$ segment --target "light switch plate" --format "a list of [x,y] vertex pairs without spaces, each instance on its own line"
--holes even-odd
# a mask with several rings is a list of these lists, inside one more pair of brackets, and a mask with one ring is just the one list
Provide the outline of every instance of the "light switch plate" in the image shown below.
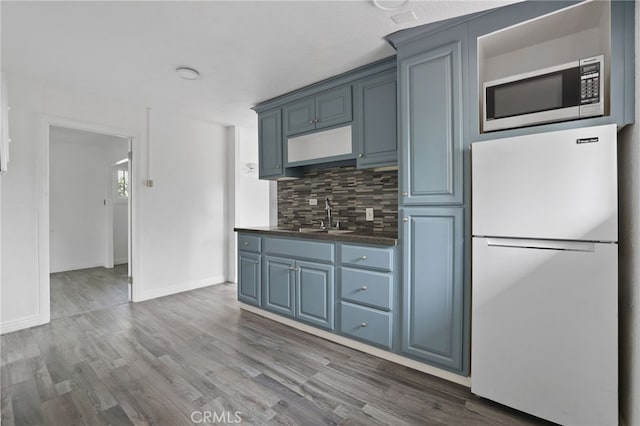
[[366,208],[366,221],[374,221],[374,209],[372,208]]
[[317,206],[318,202],[317,199],[313,198],[311,199],[309,199],[309,205],[312,206]]

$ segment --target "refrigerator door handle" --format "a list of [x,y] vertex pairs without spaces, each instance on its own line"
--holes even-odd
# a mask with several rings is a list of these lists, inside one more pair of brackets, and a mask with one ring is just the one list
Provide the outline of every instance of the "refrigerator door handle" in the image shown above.
[[494,238],[486,238],[487,244],[489,246],[521,248],[536,249],[551,250],[572,251],[583,252],[594,252],[595,247],[593,242],[573,241],[540,240],[530,239],[495,238]]

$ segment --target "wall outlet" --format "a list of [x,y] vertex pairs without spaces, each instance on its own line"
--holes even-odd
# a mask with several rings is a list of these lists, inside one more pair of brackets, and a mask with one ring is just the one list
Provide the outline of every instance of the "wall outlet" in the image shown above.
[[314,198],[310,199],[309,200],[309,205],[312,206],[317,206],[318,202],[318,200]]
[[372,208],[366,208],[366,221],[374,221],[374,209]]

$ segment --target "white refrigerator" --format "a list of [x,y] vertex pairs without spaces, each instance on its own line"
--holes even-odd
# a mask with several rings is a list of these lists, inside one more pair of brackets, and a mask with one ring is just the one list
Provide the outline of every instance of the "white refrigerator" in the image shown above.
[[553,422],[568,425],[618,425],[618,244],[616,125],[606,125],[472,143],[472,306],[471,389],[475,394]]

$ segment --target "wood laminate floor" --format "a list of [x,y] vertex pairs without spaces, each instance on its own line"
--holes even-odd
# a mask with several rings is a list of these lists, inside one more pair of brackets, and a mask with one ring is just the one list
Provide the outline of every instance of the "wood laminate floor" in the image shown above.
[[1,409],[3,426],[47,424],[54,425],[189,425],[202,420],[204,414],[210,419],[242,420],[242,424],[307,425],[337,424],[342,425],[526,425],[543,423],[538,420],[473,396],[468,389],[321,339],[239,309],[235,285],[224,284],[140,303],[122,304],[52,320],[50,324],[1,336]]
[[51,274],[50,280],[51,319],[57,318],[100,309],[128,302],[128,264],[122,264],[110,269],[100,267],[55,273]]

